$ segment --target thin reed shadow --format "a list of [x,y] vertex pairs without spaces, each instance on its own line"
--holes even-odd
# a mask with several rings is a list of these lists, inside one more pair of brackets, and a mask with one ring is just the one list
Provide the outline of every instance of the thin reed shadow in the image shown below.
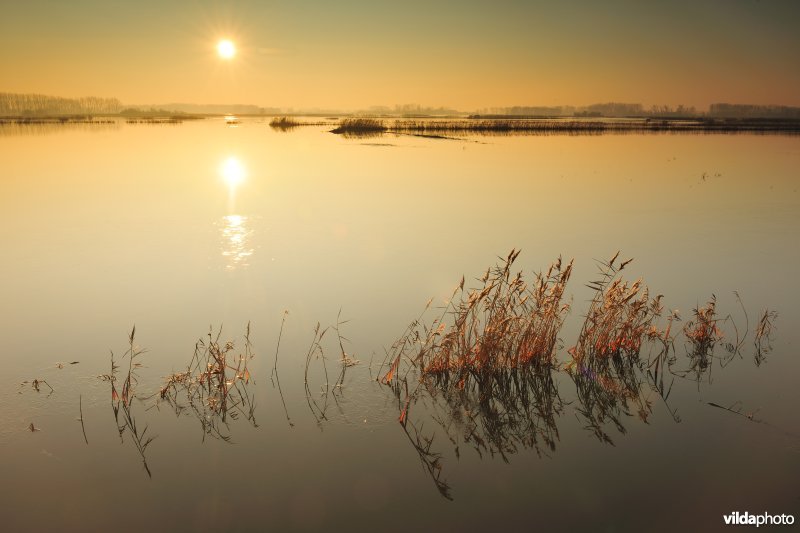
[[[314,330],[314,335],[305,358],[304,382],[305,396],[308,406],[319,427],[322,428],[322,422],[327,419],[328,400],[330,393],[330,385],[324,351],[321,343],[328,329],[328,328],[321,329],[319,321]],[[309,371],[312,359],[320,359],[322,362],[325,383],[321,390],[319,402],[312,392],[309,380]]]
[[271,376],[273,386],[277,385],[278,392],[282,403],[286,420],[290,427],[294,427],[294,425],[290,418],[280,383],[279,376],[277,368],[278,358],[283,329],[288,312],[288,310],[284,310],[278,337],[276,348],[274,364]]
[[131,439],[142,461],[143,466],[148,476],[152,479],[152,474],[147,462],[146,451],[149,446],[156,437],[147,435],[148,427],[145,423],[144,428],[140,431],[134,411],[133,402],[137,399],[136,390],[138,379],[136,371],[142,364],[135,360],[146,352],[135,345],[135,325],[128,337],[128,348],[122,356],[123,361],[127,357],[129,365],[123,381],[121,393],[117,389],[120,367],[115,360],[113,350],[111,354],[111,369],[110,374],[106,374],[100,377],[111,384],[111,405],[121,443],[124,443],[124,435],[127,433]]
[[755,332],[754,344],[755,348],[754,359],[756,366],[759,366],[765,362],[767,356],[772,350],[772,346],[771,342],[774,328],[774,323],[777,318],[777,312],[766,309],[761,313]]

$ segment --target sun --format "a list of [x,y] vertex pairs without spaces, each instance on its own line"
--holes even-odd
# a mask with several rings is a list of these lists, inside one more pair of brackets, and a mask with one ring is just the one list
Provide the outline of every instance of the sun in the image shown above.
[[230,157],[221,164],[220,172],[224,180],[231,189],[233,190],[245,180],[246,176],[246,171],[244,167],[236,157]]
[[236,48],[233,42],[229,40],[225,39],[218,42],[217,47],[217,52],[220,57],[227,60],[232,59],[236,54]]

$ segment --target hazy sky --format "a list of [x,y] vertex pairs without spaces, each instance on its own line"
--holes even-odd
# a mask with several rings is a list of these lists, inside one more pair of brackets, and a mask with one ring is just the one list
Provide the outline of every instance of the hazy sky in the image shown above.
[[[338,0],[277,2],[1,0],[0,9],[0,92],[33,92],[65,96],[114,96],[129,104],[189,103],[250,103],[264,106],[358,108],[409,103],[453,107],[463,110],[495,106],[585,104],[608,101],[695,105],[703,108],[714,102],[800,105],[800,1],[743,0],[650,2],[646,1],[423,1]],[[228,37],[240,50],[233,61],[222,61],[214,51],[218,39]]]

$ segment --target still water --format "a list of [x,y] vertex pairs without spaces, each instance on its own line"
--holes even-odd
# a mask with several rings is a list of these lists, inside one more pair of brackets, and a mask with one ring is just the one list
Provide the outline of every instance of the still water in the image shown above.
[[[123,124],[77,127],[10,127],[0,130],[0,272],[2,359],[0,398],[0,513],[4,531],[265,530],[626,530],[721,530],[723,513],[800,513],[800,432],[797,345],[800,212],[800,137],[771,135],[470,136],[450,140],[398,135],[346,139],[319,125],[277,132],[261,119],[211,119],[175,125]],[[733,355],[719,342],[708,370],[691,373],[690,346],[683,334],[676,337],[668,400],[644,383],[642,400],[651,412],[643,418],[632,405],[602,419],[599,433],[586,416],[588,408],[567,371],[556,370],[529,410],[505,411],[490,421],[479,408],[447,409],[432,396],[416,402],[404,427],[395,393],[379,381],[387,351],[433,297],[432,308],[443,305],[464,276],[469,287],[512,249],[523,250],[514,265],[532,276],[560,257],[576,260],[566,292],[572,307],[559,336],[558,362],[566,364],[593,293],[586,285],[597,278],[598,263],[622,249],[626,280],[642,279],[684,322],[714,294],[725,343],[749,333]],[[159,394],[166,377],[189,368],[199,338],[207,345],[209,332],[236,355],[252,350],[245,376],[233,380],[240,402],[223,421],[202,397],[177,408]],[[753,331],[764,309],[777,312],[770,350],[758,366]],[[136,378],[120,405],[130,361],[124,356],[135,324]],[[353,364],[336,387],[342,347]],[[109,381],[113,351],[118,381]],[[314,345],[316,325],[327,334]],[[123,424],[129,415],[139,435]]]

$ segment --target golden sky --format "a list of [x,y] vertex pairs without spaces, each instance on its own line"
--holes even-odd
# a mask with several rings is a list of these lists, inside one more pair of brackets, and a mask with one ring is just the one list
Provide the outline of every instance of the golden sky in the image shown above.
[[[29,1],[4,3],[0,11],[0,92],[30,92],[72,97],[93,95],[118,98],[126,104],[201,103],[244,103],[273,107],[362,109],[369,106],[414,103],[468,110],[486,107],[521,105],[577,105],[613,101],[705,107],[714,102],[800,105],[800,31],[800,1],[745,0],[666,2],[612,1],[535,2],[531,1],[363,1],[359,0],[275,2],[141,1]],[[217,42],[225,37],[236,43],[237,56],[225,62],[216,52]]]

